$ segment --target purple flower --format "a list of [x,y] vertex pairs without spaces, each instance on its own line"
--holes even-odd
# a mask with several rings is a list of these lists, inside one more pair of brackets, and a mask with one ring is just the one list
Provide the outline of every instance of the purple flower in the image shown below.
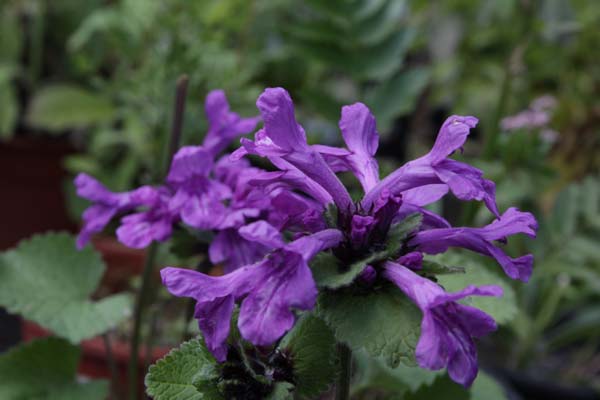
[[378,147],[379,137],[376,128],[375,118],[364,104],[356,103],[352,105],[343,107],[339,127],[348,150],[315,144],[313,148],[320,152],[334,171],[352,171],[360,182],[366,193],[379,182],[379,171],[378,164],[374,157]]
[[457,301],[469,296],[502,296],[502,288],[498,286],[469,286],[457,293],[447,293],[437,284],[418,275],[404,266],[396,263],[386,262],[384,276],[395,284],[419,307],[423,314],[421,326],[421,334],[416,350],[416,358],[419,365],[423,368],[437,370],[446,367],[452,380],[466,387],[470,387],[478,372],[476,347],[473,338],[479,338],[495,330],[496,324],[492,317],[477,308],[457,303]]
[[290,243],[286,244],[278,230],[264,221],[259,221],[241,228],[238,233],[248,241],[258,243],[274,250],[260,262],[242,267],[222,277],[213,277],[190,270],[168,267],[161,271],[163,283],[174,296],[194,298],[197,302],[195,316],[199,321],[199,326],[204,335],[208,347],[218,361],[224,361],[227,353],[226,342],[229,332],[229,322],[233,309],[234,302],[241,301],[241,305],[238,325],[241,336],[258,346],[271,345],[293,326],[295,319],[292,309],[308,310],[313,308],[316,299],[317,289],[307,262],[319,251],[337,245],[342,238],[341,232],[333,229],[324,230],[313,235],[305,236]]
[[278,159],[282,159],[301,172],[309,179],[320,185],[331,197],[340,210],[352,210],[354,205],[346,189],[319,153],[307,144],[305,132],[295,119],[293,103],[287,91],[281,88],[270,88],[265,90],[257,100],[257,104],[264,122],[264,129],[257,133],[254,142],[242,138],[243,151],[241,148],[233,154],[237,159],[247,153],[269,157],[273,163],[277,165]]
[[146,210],[123,217],[121,221],[121,225],[116,232],[119,241],[131,248],[145,248],[153,241],[161,242],[166,240],[171,236],[173,223],[178,220],[178,215],[171,210],[169,206],[171,198],[169,191],[163,188],[149,190],[143,202],[139,202],[146,206]]
[[205,110],[209,125],[209,129],[203,142],[203,146],[208,152],[214,156],[225,150],[232,140],[241,135],[247,134],[253,131],[260,120],[260,117],[242,118],[237,114],[230,111],[229,104],[223,90],[212,90],[207,96],[205,100]]
[[77,246],[80,250],[87,244],[94,233],[101,232],[114,216],[120,213],[133,209],[139,205],[151,203],[154,199],[156,195],[151,187],[145,186],[129,192],[114,193],[110,191],[102,184],[92,177],[84,173],[81,173],[74,179],[77,195],[94,203],[84,211],[83,216],[84,225],[77,239]]
[[[462,147],[470,131],[477,123],[477,119],[473,117],[451,116],[443,124],[432,150],[427,154],[413,161],[409,162],[389,175],[381,181],[366,194],[362,202],[363,208],[368,209],[379,196],[383,190],[387,190],[392,194],[398,194],[413,190],[410,195],[418,200],[421,206],[434,202],[443,196],[448,189],[461,200],[482,200],[494,215],[499,215],[495,201],[495,187],[494,183],[483,178],[482,171],[463,163],[447,158],[453,153]],[[446,185],[446,189],[440,185]]]
[[533,258],[530,254],[516,258],[511,258],[491,242],[496,241],[505,241],[508,236],[523,233],[534,238],[538,225],[532,214],[520,211],[515,208],[509,208],[500,218],[483,228],[444,228],[424,230],[420,231],[410,240],[408,244],[420,251],[431,254],[436,254],[444,252],[450,247],[461,247],[495,258],[509,277],[527,282],[532,272]]

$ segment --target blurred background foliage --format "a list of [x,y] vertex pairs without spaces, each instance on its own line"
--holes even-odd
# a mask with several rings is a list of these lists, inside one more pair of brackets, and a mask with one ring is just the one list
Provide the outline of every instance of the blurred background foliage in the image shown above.
[[[539,240],[511,243],[509,247],[532,250],[538,259],[531,285],[515,286],[520,306],[515,321],[484,346],[491,366],[528,371],[535,376],[566,384],[600,387],[600,240],[600,50],[600,2],[581,0],[451,0],[437,3],[424,0],[217,0],[110,0],[4,0],[0,6],[0,139],[6,141],[41,135],[71,142],[79,151],[64,161],[70,172],[84,171],[94,175],[114,190],[125,190],[157,179],[170,120],[173,86],[179,74],[188,73],[190,84],[184,132],[185,143],[199,143],[206,126],[201,104],[209,89],[224,88],[234,108],[244,115],[257,114],[253,101],[265,86],[285,86],[296,101],[298,117],[312,140],[335,144],[341,139],[336,125],[341,105],[363,100],[377,115],[383,171],[427,150],[444,118],[452,113],[475,115],[481,120],[462,156],[483,169],[497,184],[498,200],[502,209],[515,204],[540,218]],[[449,219],[467,224],[488,222],[489,217],[476,205],[440,204]],[[74,216],[81,210],[73,201]]]

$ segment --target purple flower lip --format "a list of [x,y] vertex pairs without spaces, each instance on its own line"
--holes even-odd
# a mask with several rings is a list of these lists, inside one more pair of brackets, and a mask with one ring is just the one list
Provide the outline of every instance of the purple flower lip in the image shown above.
[[497,326],[493,318],[479,309],[455,302],[469,296],[502,296],[502,288],[498,286],[484,286],[476,287],[471,285],[456,293],[447,293],[435,283],[418,275],[401,264],[388,262],[385,267],[384,276],[398,286],[421,309],[423,316],[421,327],[421,334],[416,350],[417,363],[423,368],[438,370],[446,367],[451,378],[456,382],[468,387],[472,384],[478,372],[476,348],[473,338],[478,338],[496,330]]
[[322,250],[336,246],[342,239],[342,233],[334,229],[327,229],[312,235],[304,236],[290,243],[286,243],[277,229],[264,221],[259,221],[238,229],[239,235],[245,239],[273,249],[271,253],[260,261],[240,268],[226,275],[219,277],[213,277],[191,270],[169,267],[161,270],[162,282],[174,296],[194,298],[197,302],[195,315],[199,322],[199,326],[204,335],[208,348],[219,361],[225,361],[227,351],[225,342],[229,334],[230,322],[234,301],[240,301],[241,305],[238,326],[243,337],[259,347],[272,344],[293,326],[295,319],[292,309],[309,310],[314,307],[317,294],[317,289],[307,262],[316,254]]

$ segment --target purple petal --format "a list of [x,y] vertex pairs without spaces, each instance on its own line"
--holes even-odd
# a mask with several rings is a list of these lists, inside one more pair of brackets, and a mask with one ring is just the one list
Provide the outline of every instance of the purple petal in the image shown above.
[[209,153],[213,156],[224,150],[231,142],[235,137],[252,132],[260,121],[260,117],[241,118],[238,114],[231,112],[225,93],[221,90],[212,90],[207,96],[205,102],[205,110],[209,124],[209,129],[204,140],[203,145]]
[[454,195],[462,200],[475,200],[484,201],[488,209],[498,218],[499,214],[495,199],[495,184],[491,181],[484,179],[482,171],[463,163],[448,159],[440,162],[433,167],[435,173],[442,182],[446,183]]
[[230,331],[230,320],[233,312],[234,300],[233,296],[230,295],[218,298],[211,301],[202,302],[198,302],[195,307],[194,317],[198,320],[198,324],[208,349],[214,356],[217,361],[222,362],[226,361],[227,351],[227,346],[226,342]]
[[275,253],[264,263],[254,271],[260,283],[242,302],[238,324],[242,336],[254,344],[260,346],[272,344],[293,326],[295,319],[292,309],[309,310],[313,308],[316,300],[317,289],[309,267],[300,254],[289,252]]
[[419,250],[431,254],[436,254],[444,252],[450,247],[461,247],[495,258],[509,277],[527,282],[532,272],[533,255],[527,255],[513,259],[508,256],[500,249],[493,244],[491,240],[505,239],[507,235],[522,233],[534,235],[537,224],[531,213],[524,213],[512,208],[504,213],[500,219],[483,228],[448,228],[432,229],[418,232],[409,242],[409,246],[414,246]]
[[396,261],[396,263],[401,265],[412,270],[421,270],[422,268],[423,255],[419,252],[411,252],[399,257]]
[[213,166],[213,155],[207,151],[204,147],[198,146],[184,146],[174,155],[167,179],[168,182],[173,183],[178,183],[183,182],[195,176],[208,176]]
[[273,143],[286,152],[307,148],[306,137],[303,129],[297,122],[295,118],[293,102],[287,91],[282,88],[267,88],[259,97],[256,104],[261,113],[264,123],[265,129]]
[[348,148],[352,153],[349,159],[352,166],[352,170],[361,183],[366,193],[368,191],[379,182],[379,170],[377,162],[374,158],[378,146],[379,138],[376,128],[376,122],[374,116],[364,104],[360,103],[355,104],[343,107],[339,126],[346,144]]
[[281,233],[274,227],[265,221],[258,221],[242,227],[238,231],[241,237],[251,242],[255,242],[273,248],[280,248],[285,245]]
[[226,274],[243,266],[255,263],[262,259],[267,253],[269,249],[257,243],[250,242],[241,237],[238,233],[236,229],[228,229],[219,231],[209,246],[209,255],[210,261],[214,264],[220,264],[224,265]]
[[386,262],[384,276],[394,283],[421,309],[423,316],[421,327],[421,336],[416,348],[416,360],[421,367],[436,370],[447,367],[449,375],[454,381],[467,387],[471,385],[477,374],[478,370],[476,348],[472,337],[480,337],[496,329],[496,325],[492,317],[482,311],[472,307],[456,303],[457,300],[473,295],[486,296],[498,296],[502,294],[502,289],[496,286],[468,287],[456,293],[446,293],[440,286],[429,280],[396,263]]
[[426,157],[429,159],[432,164],[436,164],[442,161],[448,157],[458,149],[462,147],[471,129],[477,125],[478,119],[471,116],[461,116],[453,115],[446,119],[442,126],[431,151]]

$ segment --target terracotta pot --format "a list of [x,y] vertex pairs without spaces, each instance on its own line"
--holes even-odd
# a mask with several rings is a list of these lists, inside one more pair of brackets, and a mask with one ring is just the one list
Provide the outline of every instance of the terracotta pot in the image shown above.
[[[78,373],[83,376],[91,378],[101,378],[110,379],[111,375],[105,343],[102,337],[96,337],[81,342],[81,356],[78,368]],[[124,394],[128,384],[128,368],[130,357],[130,347],[128,342],[121,340],[111,340],[111,352],[118,371],[118,376],[117,389]],[[145,347],[140,348],[140,352],[138,360],[139,393],[144,393],[144,381],[146,362],[154,363],[158,360],[166,355],[171,349],[167,347],[155,346],[148,358]],[[22,340],[26,342],[43,337],[52,336],[51,332],[30,321],[22,320],[21,326],[22,332]]]
[[74,151],[66,139],[38,137],[16,137],[8,142],[0,142],[0,180],[2,191],[0,198],[0,220],[3,226],[0,230],[0,250],[12,247],[20,240],[33,234],[50,230],[67,230],[74,231],[77,227],[70,219],[66,210],[66,204],[63,192],[63,182],[69,176],[62,166],[63,158]]
[[92,244],[97,251],[101,254],[107,268],[102,280],[101,287],[109,293],[115,293],[130,289],[130,284],[131,278],[139,275],[143,272],[146,256],[146,250],[132,249],[125,246],[112,237],[108,236],[96,236],[92,238]]

